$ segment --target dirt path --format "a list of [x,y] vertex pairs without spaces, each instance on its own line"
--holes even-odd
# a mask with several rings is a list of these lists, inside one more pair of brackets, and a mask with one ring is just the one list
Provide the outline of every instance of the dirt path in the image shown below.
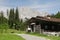
[[26,34],[18,34],[18,36],[20,36],[26,39],[27,40],[50,40],[45,38],[34,36]]

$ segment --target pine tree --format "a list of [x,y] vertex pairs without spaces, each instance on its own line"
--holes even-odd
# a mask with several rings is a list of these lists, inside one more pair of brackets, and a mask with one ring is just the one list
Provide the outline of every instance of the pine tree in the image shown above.
[[60,12],[58,10],[58,12],[55,16],[56,18],[60,18]]
[[15,18],[18,23],[19,21],[19,12],[17,7],[16,9]]
[[19,17],[19,13],[18,8],[16,8],[15,17],[15,29],[16,29],[20,28],[18,27],[20,22]]
[[9,24],[10,28],[13,28],[14,20],[14,9],[10,9],[9,18]]
[[0,14],[0,23],[3,23],[4,15],[3,16],[3,11],[1,11]]

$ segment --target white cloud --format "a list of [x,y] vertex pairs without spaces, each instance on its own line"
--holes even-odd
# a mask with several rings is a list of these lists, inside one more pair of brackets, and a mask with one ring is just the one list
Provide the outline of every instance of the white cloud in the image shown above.
[[24,7],[28,7],[34,9],[41,9],[39,10],[43,11],[47,10],[45,11],[50,10],[53,8],[53,9],[57,7],[58,6],[60,6],[60,2],[58,1],[57,3],[57,0],[45,3],[46,4],[40,4],[39,5],[38,0],[28,0],[32,2],[34,2],[29,6],[22,6]]
[[[34,3],[30,6],[26,6],[27,7],[40,11],[49,12],[49,11],[53,10],[54,11],[55,8],[56,10],[56,7],[60,6],[60,3],[58,2],[51,2],[44,4],[38,4],[37,2],[35,3]],[[56,13],[57,12],[58,11],[57,9]],[[56,12],[52,12],[53,13],[54,13]],[[37,4],[36,5],[36,3],[37,3]],[[24,6],[24,7],[25,7],[25,6]],[[51,12],[50,12],[50,13],[51,13]]]
[[28,7],[33,8],[50,8],[60,5],[60,4],[56,3],[58,4],[54,3],[50,3],[46,4],[36,4],[38,5],[34,4],[30,6],[26,6]]

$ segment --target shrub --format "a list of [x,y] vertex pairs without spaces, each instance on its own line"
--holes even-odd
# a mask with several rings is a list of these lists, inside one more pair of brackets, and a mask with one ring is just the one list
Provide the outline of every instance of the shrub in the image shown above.
[[9,28],[7,24],[5,22],[4,24],[0,24],[0,31],[1,33],[6,32],[7,32],[8,27]]

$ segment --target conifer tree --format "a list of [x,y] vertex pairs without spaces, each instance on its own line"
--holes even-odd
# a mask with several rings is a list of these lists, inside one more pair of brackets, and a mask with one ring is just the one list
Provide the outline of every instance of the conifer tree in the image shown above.
[[10,9],[9,18],[9,24],[10,28],[13,28],[14,20],[14,9]]
[[19,17],[19,13],[18,8],[16,8],[15,17],[15,29],[18,29],[19,27],[20,22]]

